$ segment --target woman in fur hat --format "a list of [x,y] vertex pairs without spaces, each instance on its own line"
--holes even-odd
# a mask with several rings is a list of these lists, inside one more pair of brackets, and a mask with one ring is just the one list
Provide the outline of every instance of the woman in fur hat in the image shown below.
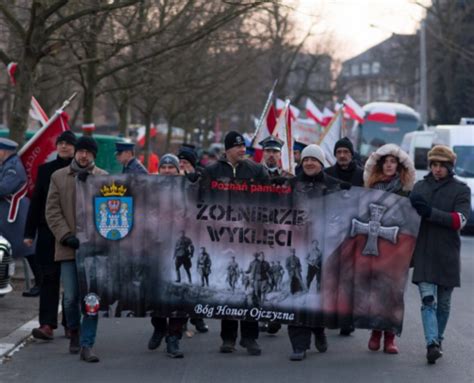
[[[408,154],[395,144],[386,144],[381,147],[375,152],[371,154],[365,165],[364,174],[364,186],[370,188],[381,190],[397,194],[403,196],[407,196],[413,188],[416,175],[414,165]],[[390,354],[396,354],[399,352],[395,342],[395,333],[388,331],[384,331],[384,352]],[[369,350],[376,351],[380,349],[381,344],[382,330],[373,330],[368,344]]]

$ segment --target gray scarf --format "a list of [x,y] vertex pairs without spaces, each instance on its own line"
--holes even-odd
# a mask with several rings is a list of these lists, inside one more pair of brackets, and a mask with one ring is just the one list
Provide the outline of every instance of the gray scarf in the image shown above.
[[379,182],[373,185],[372,187],[373,189],[382,190],[387,192],[396,193],[401,191],[402,189],[402,185],[399,174],[396,174],[393,178],[388,181],[384,182]]
[[73,159],[70,165],[71,169],[76,177],[80,175],[81,174],[87,173],[92,174],[92,171],[95,166],[95,162],[93,160],[88,166],[84,168],[79,166],[79,165],[75,159]]

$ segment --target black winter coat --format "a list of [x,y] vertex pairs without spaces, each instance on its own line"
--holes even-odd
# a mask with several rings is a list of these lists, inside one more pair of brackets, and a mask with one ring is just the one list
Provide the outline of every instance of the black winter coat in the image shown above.
[[433,209],[431,215],[428,219],[422,218],[413,258],[414,269],[412,279],[413,283],[426,282],[448,287],[460,287],[460,236],[459,231],[453,228],[453,218],[450,213],[457,212],[463,214],[467,219],[470,213],[471,195],[469,187],[462,182],[451,176],[437,182],[430,172],[424,179],[416,183],[412,193],[421,195]]
[[36,254],[40,264],[48,264],[54,262],[55,241],[54,237],[47,224],[45,216],[45,211],[46,201],[50,184],[51,176],[55,171],[70,165],[72,159],[64,160],[57,156],[57,159],[39,166],[34,191],[29,208],[25,228],[24,237],[34,239],[37,233]]
[[324,173],[322,170],[320,173],[312,177],[308,176],[303,172],[298,175],[290,180],[290,183],[295,191],[295,192],[299,192],[308,193],[308,197],[320,197],[331,193],[336,191],[341,190],[341,185],[343,182]]
[[236,167],[234,167],[225,159],[220,159],[219,161],[203,169],[203,176],[212,179],[232,178],[253,180],[256,181],[264,181],[269,179],[269,175],[264,166],[257,164],[250,160],[243,160],[238,163]]
[[333,166],[329,167],[324,170],[330,176],[343,181],[349,183],[353,186],[357,186],[362,187],[364,186],[363,173],[364,171],[362,167],[357,166],[356,162],[352,161],[347,169],[342,169],[337,163]]

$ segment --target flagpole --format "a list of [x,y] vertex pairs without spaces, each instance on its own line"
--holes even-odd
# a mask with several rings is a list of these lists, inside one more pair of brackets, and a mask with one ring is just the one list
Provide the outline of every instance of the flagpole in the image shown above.
[[18,151],[18,155],[20,156],[28,149],[32,146],[40,135],[51,125],[64,110],[72,101],[77,95],[79,93],[75,92],[74,92],[71,97],[64,101],[62,105],[47,122],[42,128],[38,130],[30,140]]
[[278,83],[278,79],[276,79],[273,84],[268,96],[258,123],[253,137],[251,143],[253,147],[253,145],[254,141],[262,125],[266,114],[270,106],[273,96],[274,91]]
[[346,124],[344,116],[345,100],[344,102],[343,100],[341,109],[343,110],[342,116],[341,131],[341,138],[347,135],[346,130]]

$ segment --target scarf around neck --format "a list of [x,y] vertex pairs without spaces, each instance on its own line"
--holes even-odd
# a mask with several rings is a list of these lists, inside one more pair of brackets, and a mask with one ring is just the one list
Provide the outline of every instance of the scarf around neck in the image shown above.
[[396,193],[402,190],[402,185],[400,177],[399,173],[398,175],[397,173],[394,177],[389,180],[379,182],[373,185],[372,189],[382,190],[388,192]]
[[73,159],[70,165],[70,167],[76,177],[80,174],[87,173],[92,174],[92,170],[93,170],[95,166],[95,162],[93,161],[88,165],[90,166],[84,167],[84,168],[79,165],[75,159]]

